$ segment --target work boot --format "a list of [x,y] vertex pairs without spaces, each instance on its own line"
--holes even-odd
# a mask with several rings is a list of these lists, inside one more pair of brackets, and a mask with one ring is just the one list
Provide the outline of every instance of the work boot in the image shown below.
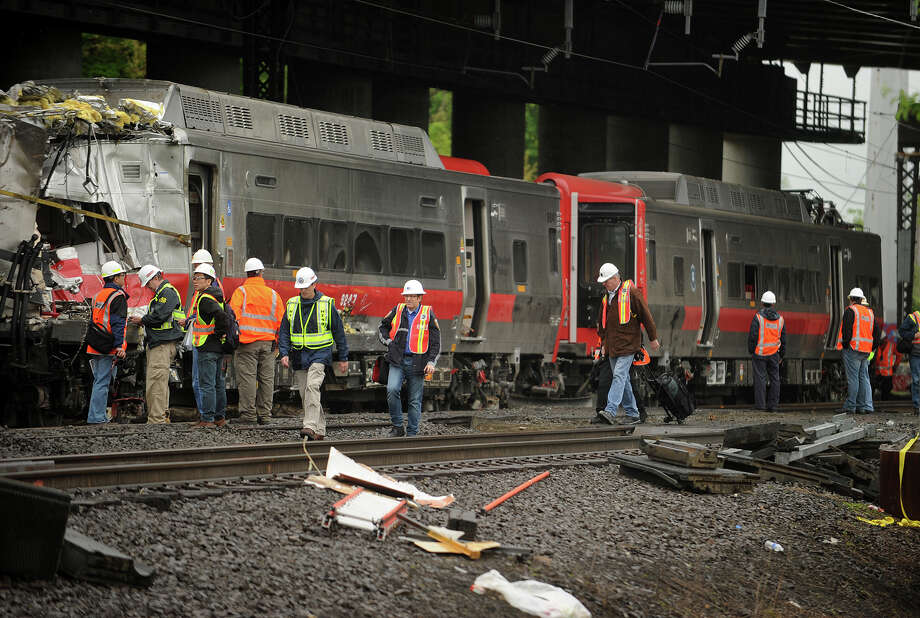
[[403,426],[396,427],[394,426],[389,433],[387,437],[406,437],[406,432]]
[[257,418],[254,416],[240,416],[236,422],[242,424],[253,424],[257,423]]
[[257,417],[256,421],[258,425],[263,425],[267,424],[270,417],[258,416],[260,417]]
[[641,423],[641,419],[637,416],[636,417],[630,416],[625,416],[619,419],[619,425],[636,425]]
[[617,420],[615,416],[606,410],[602,410],[596,414],[601,417],[605,422],[611,425],[617,425]]
[[598,412],[590,421],[591,424],[608,424],[608,423],[607,419]]
[[227,422],[226,418],[219,418],[221,419],[216,419],[214,423],[216,427],[221,428],[226,426]]
[[305,438],[308,440],[314,440],[318,439],[317,435],[313,429],[309,428],[304,428],[300,430],[300,434],[301,438]]
[[214,429],[218,426],[214,422],[200,421],[192,425],[192,429]]

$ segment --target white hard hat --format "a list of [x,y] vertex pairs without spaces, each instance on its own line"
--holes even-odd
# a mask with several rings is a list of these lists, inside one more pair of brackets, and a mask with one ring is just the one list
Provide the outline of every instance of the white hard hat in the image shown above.
[[771,291],[767,291],[762,295],[761,302],[771,304],[776,304],[776,298],[775,294]]
[[849,292],[848,298],[863,298],[864,300],[865,296],[861,288],[855,287]]
[[192,257],[191,262],[195,264],[199,264],[206,263],[213,264],[213,259],[209,251],[203,249],[199,249],[194,253]]
[[126,272],[122,265],[116,261],[108,261],[102,265],[101,272],[103,278],[107,278],[112,276]]
[[213,279],[216,279],[216,273],[212,265],[207,263],[203,263],[195,268],[194,273],[199,273],[204,274],[208,276]]
[[244,272],[249,272],[261,270],[264,270],[264,266],[262,262],[257,258],[249,258],[246,262],[244,268]]
[[141,267],[138,273],[139,279],[142,286],[146,286],[152,278],[162,271],[155,265],[148,264]]
[[601,267],[599,272],[599,276],[597,280],[598,283],[603,283],[615,276],[619,274],[619,270],[614,264],[610,263],[604,263]]
[[422,295],[426,294],[420,282],[416,280],[408,280],[404,285],[402,293],[404,295]]
[[317,281],[318,278],[312,268],[304,267],[296,271],[294,287],[298,289],[302,289],[307,288]]

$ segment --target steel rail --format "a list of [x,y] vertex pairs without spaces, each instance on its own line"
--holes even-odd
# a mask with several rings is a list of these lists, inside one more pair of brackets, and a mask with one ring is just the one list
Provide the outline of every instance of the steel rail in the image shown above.
[[[11,459],[2,462],[7,471],[0,473],[7,478],[59,489],[89,488],[139,484],[181,482],[268,474],[307,473],[308,463],[300,442],[279,444],[137,452],[18,460],[25,467],[30,461],[40,468],[28,470],[10,470]],[[642,439],[676,435],[685,440],[701,439],[721,441],[722,430],[700,430],[657,427],[641,434],[623,435],[623,428],[489,434],[472,434],[444,436],[430,436],[402,439],[310,442],[307,447],[311,457],[319,468],[325,467],[330,447],[334,447],[362,464],[376,466],[462,461],[500,457],[616,451],[639,448]]]

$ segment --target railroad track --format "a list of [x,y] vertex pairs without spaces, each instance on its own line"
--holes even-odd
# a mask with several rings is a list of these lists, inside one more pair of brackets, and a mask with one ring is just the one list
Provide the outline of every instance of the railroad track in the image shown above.
[[[308,466],[301,442],[265,444],[160,450],[10,459],[0,462],[0,476],[59,489],[88,488],[234,478],[271,474],[306,473]],[[590,428],[532,432],[489,433],[386,439],[308,442],[307,446],[311,457],[320,469],[324,469],[331,446],[362,463],[373,467],[412,464],[427,464],[525,456],[601,452],[640,448],[641,439],[669,436],[684,440],[721,441],[722,430],[655,426],[634,431],[633,427]]]
[[[843,401],[824,402],[804,402],[784,403],[780,404],[780,410],[777,417],[782,418],[782,412],[819,411],[830,411],[839,409],[843,406]],[[899,401],[875,401],[875,413],[882,413],[890,411],[901,412],[913,409],[912,401],[908,400]],[[731,410],[754,410],[754,405],[749,403],[733,404],[715,404],[711,405],[703,403],[697,406],[699,410],[716,410],[720,409]]]

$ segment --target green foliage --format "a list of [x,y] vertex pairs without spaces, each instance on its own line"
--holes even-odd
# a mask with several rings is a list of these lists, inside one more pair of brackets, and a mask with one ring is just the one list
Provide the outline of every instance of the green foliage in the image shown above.
[[429,135],[433,145],[439,154],[445,156],[451,156],[452,118],[452,91],[430,88],[429,93]]
[[524,172],[523,176],[525,180],[532,181],[539,175],[538,162],[539,143],[538,130],[539,104],[529,103],[525,105],[525,126],[524,157]]
[[82,77],[141,78],[146,77],[146,43],[137,40],[111,37],[90,33],[82,33]]
[[899,102],[898,109],[896,113],[896,119],[900,122],[911,122],[920,123],[920,94],[916,93],[910,95],[902,90],[899,95]]

